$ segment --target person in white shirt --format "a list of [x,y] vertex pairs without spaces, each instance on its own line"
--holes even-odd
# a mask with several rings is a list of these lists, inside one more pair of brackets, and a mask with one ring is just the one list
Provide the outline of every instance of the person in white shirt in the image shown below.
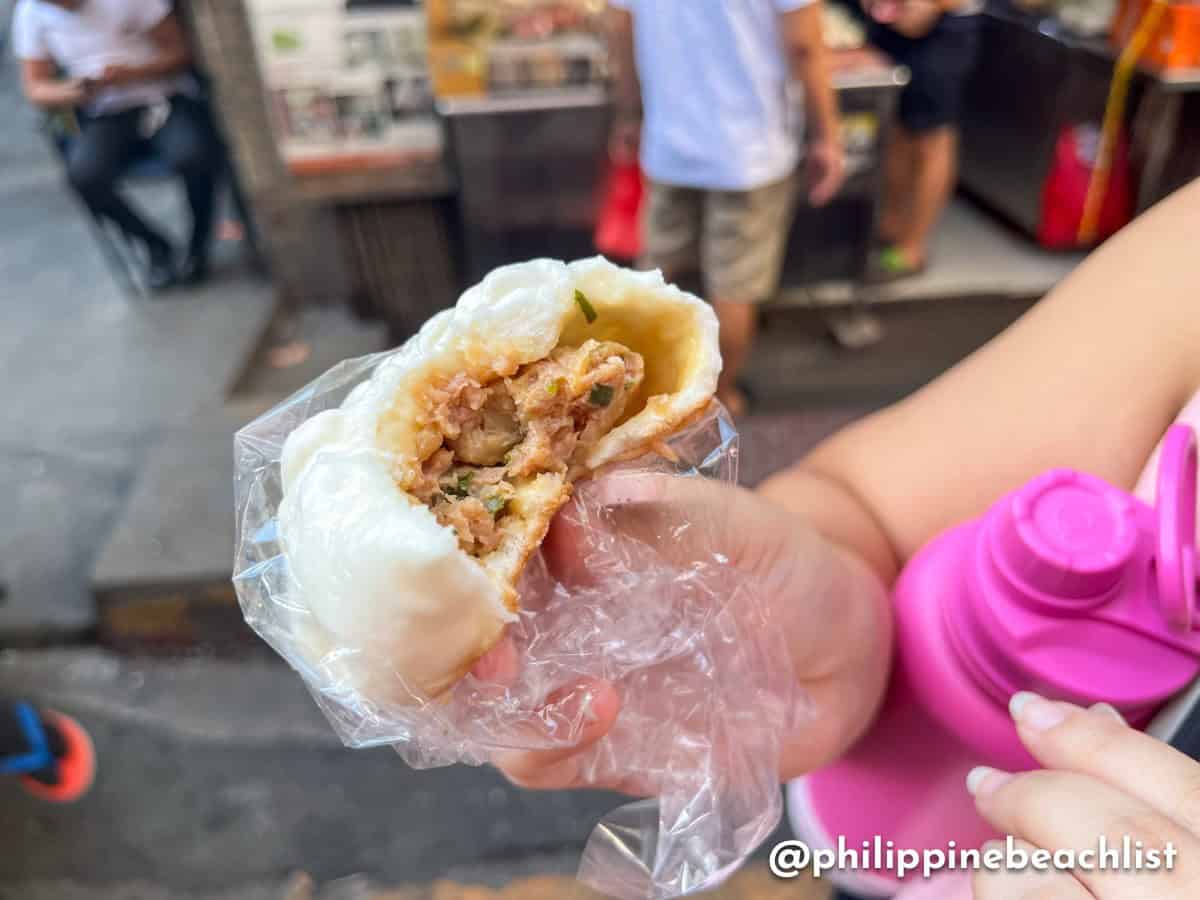
[[807,122],[808,199],[816,205],[829,201],[843,181],[843,157],[838,116],[821,29],[821,0],[610,0],[610,29],[616,80],[617,117],[612,142],[613,157],[628,159],[640,147],[640,163],[650,185],[643,218],[642,267],[660,268],[671,279],[698,265],[708,297],[719,318],[724,367],[717,395],[735,415],[744,411],[745,400],[736,382],[757,330],[757,304],[775,294],[796,194],[794,171],[802,154],[790,85],[794,80],[803,90]]
[[[168,0],[18,0],[12,32],[15,55],[22,61],[22,84],[29,102],[47,109],[74,108],[81,130],[68,148],[67,171],[71,185],[95,215],[114,221],[125,233],[143,243],[149,256],[148,284],[158,289],[176,280],[197,281],[206,276],[217,181],[225,157],[207,108],[197,97],[187,40]],[[185,262],[177,269],[171,243],[128,204],[115,187],[129,161],[147,150],[164,158],[183,179],[192,216],[192,231]]]

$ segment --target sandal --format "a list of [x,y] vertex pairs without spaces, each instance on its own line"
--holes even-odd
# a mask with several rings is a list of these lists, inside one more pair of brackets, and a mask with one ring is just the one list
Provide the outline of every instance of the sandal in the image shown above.
[[908,259],[895,245],[882,248],[875,257],[872,269],[868,276],[870,281],[877,284],[888,283],[922,274],[928,266],[924,260],[915,264],[911,263]]

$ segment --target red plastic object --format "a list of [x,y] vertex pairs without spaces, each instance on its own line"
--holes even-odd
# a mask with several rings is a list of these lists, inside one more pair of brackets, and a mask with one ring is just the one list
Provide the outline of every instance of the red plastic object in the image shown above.
[[[1185,2],[1173,2],[1168,5],[1143,55],[1143,62],[1152,69],[1165,71],[1189,69],[1200,66],[1200,3]],[[1121,0],[1111,23],[1110,42],[1118,51],[1129,42],[1151,0]]]
[[[1090,125],[1074,125],[1064,129],[1057,140],[1051,170],[1043,186],[1041,215],[1038,232],[1038,241],[1047,249],[1071,249],[1079,246],[1078,235],[1099,140],[1099,130]],[[1113,234],[1130,221],[1134,212],[1134,189],[1126,135],[1122,134],[1117,141],[1106,194],[1098,220],[1097,237],[1100,241]]]
[[614,163],[610,167],[603,190],[600,211],[594,235],[594,240],[597,250],[605,256],[617,261],[634,261],[639,254],[641,246],[640,223],[640,213],[644,189],[642,173],[637,163]]
[[54,785],[48,785],[28,776],[22,776],[20,780],[23,788],[27,793],[44,800],[60,803],[74,802],[84,796],[93,784],[96,772],[96,758],[93,742],[84,728],[74,719],[58,712],[43,710],[42,715],[52,723],[62,737],[66,745],[66,753],[56,761],[60,780]]

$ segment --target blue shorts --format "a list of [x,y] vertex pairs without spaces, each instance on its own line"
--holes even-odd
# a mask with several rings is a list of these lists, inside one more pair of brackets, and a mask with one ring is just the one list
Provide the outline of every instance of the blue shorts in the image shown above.
[[911,80],[902,92],[899,103],[899,121],[910,132],[924,132],[957,124],[960,118],[966,85],[976,60],[979,36],[979,15],[944,15],[927,35],[914,40],[872,20],[868,22],[868,35],[870,42],[911,71]]

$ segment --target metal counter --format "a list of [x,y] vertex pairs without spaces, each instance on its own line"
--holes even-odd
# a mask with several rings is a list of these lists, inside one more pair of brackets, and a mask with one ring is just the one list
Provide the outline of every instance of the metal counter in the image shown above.
[[[1078,39],[1053,20],[1023,13],[1002,0],[993,0],[983,17],[979,60],[967,90],[963,124],[960,182],[981,200],[1027,232],[1035,234],[1041,217],[1042,190],[1052,163],[1056,140],[1064,128],[1081,122],[1100,123],[1114,66],[1114,52],[1103,39]],[[1200,72],[1191,71],[1163,74],[1143,69],[1133,83],[1130,95],[1132,155],[1139,170],[1138,209],[1144,209],[1200,171],[1193,127],[1183,109],[1194,110],[1200,98]],[[1191,140],[1185,139],[1188,127],[1193,129]]]
[[458,200],[464,246],[463,275],[472,284],[496,266],[519,260],[546,256],[567,259],[593,255],[592,234],[612,112],[606,92],[597,88],[583,88],[508,97],[455,98],[439,101],[438,110],[445,120],[449,154],[458,177]]
[[[595,254],[592,235],[606,163],[612,107],[605,90],[597,88],[575,88],[539,93],[440,100],[438,110],[445,120],[450,153],[457,176],[466,280],[473,283],[497,265],[544,255],[568,259]],[[895,96],[907,80],[907,72],[868,54],[835,68],[834,81],[844,109],[862,126],[866,117],[875,117],[872,128],[859,127],[858,134],[870,133],[850,153],[853,171],[844,196],[819,214],[826,222],[842,213],[851,234],[825,224],[818,230],[803,212],[798,216],[787,267],[788,281],[807,280],[805,273],[839,258],[827,245],[830,233],[849,251],[842,253],[844,277],[853,277],[861,269],[874,220],[874,201],[878,194],[877,164]],[[822,235],[827,243],[818,249],[814,244]]]

